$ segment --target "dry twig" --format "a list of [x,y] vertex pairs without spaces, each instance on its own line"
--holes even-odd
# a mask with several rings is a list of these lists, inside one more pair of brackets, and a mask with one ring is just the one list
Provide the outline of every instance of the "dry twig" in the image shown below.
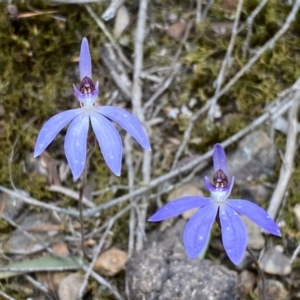
[[[148,0],[140,0],[139,10],[137,24],[134,47],[134,69],[132,91],[132,99],[133,111],[146,129],[146,121],[144,111],[142,105],[142,96],[141,75],[143,67],[143,46],[145,35],[145,30],[147,14]],[[137,250],[142,249],[144,234],[145,223],[147,211],[147,200],[148,199],[144,198],[143,205],[140,211],[138,222],[137,242],[136,245]],[[151,165],[152,153],[149,151],[144,151],[142,170],[143,176],[143,180],[144,184],[148,184],[150,182],[151,170]]]
[[123,53],[122,50],[115,40],[106,27],[104,23],[96,14],[89,4],[86,4],[85,6],[87,10],[90,15],[95,21],[100,28],[106,36],[114,48],[119,57],[124,64],[128,67],[132,68],[131,64]]
[[15,299],[11,297],[4,292],[0,290],[0,295],[5,299],[11,300],[15,300]]
[[[56,185],[52,185],[46,188],[48,190],[52,192],[57,192],[65,195],[66,196],[78,201],[79,197],[79,193],[77,192],[62,186]],[[82,203],[88,207],[90,208],[95,207],[95,204],[84,196],[82,198]]]
[[94,250],[93,257],[91,262],[85,274],[83,283],[82,284],[79,290],[79,296],[82,297],[86,288],[88,281],[89,278],[95,265],[95,264],[100,253],[104,244],[106,236],[107,236],[114,222],[111,220],[110,220],[106,229],[106,230],[102,236],[97,246]]
[[102,19],[106,21],[110,20],[115,17],[115,15],[117,11],[124,2],[124,0],[112,0],[109,6],[102,15]]
[[238,26],[240,21],[240,17],[242,12],[243,2],[243,0],[239,0],[237,8],[231,36],[229,44],[227,48],[227,51],[225,56],[222,62],[221,69],[219,73],[218,77],[216,81],[216,87],[214,96],[211,99],[211,103],[210,108],[208,114],[210,121],[213,121],[215,117],[215,111],[219,92],[226,76],[226,70],[229,65],[230,67],[230,61],[232,58],[232,53],[238,31]]
[[298,123],[297,116],[299,108],[300,102],[300,90],[295,95],[292,105],[289,110],[288,119],[289,126],[288,127],[288,134],[286,142],[286,149],[285,154],[283,158],[283,162],[280,170],[280,174],[277,186],[273,193],[269,206],[268,211],[269,215],[274,219],[280,206],[285,193],[287,189],[290,178],[293,172],[294,159],[296,150],[296,142],[298,130],[297,131]]

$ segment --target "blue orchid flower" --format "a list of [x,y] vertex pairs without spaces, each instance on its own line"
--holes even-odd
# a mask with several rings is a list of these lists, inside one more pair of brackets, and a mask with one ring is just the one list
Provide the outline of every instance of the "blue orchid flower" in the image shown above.
[[226,156],[221,144],[216,144],[213,153],[214,175],[212,184],[206,175],[204,181],[207,189],[210,193],[211,197],[192,196],[182,197],[167,204],[157,211],[154,215],[149,218],[149,221],[159,221],[179,215],[188,210],[195,208],[200,208],[190,219],[185,226],[183,234],[183,240],[187,255],[191,258],[197,258],[208,243],[211,229],[216,219],[222,232],[222,241],[226,252],[231,261],[237,265],[241,262],[247,246],[247,229],[239,215],[244,215],[263,229],[268,232],[277,236],[281,236],[280,230],[276,224],[267,213],[267,212],[257,205],[249,201],[240,199],[228,199],[234,184],[234,176],[228,182]]
[[92,80],[92,71],[91,58],[87,39],[83,38],[81,45],[79,62],[80,80],[81,80],[79,89],[73,84],[75,94],[79,101],[81,108],[73,109],[61,112],[49,119],[42,127],[38,135],[34,151],[34,157],[39,156],[54,139],[61,130],[69,123],[70,124],[65,137],[64,148],[67,160],[74,178],[75,179],[79,178],[84,169],[86,161],[88,131],[91,124],[105,161],[109,168],[115,175],[119,176],[121,172],[122,150],[122,142],[119,134],[115,127],[111,122],[112,121],[118,124],[125,130],[146,150],[151,150],[149,140],[137,118],[125,110],[117,107],[109,106],[100,106],[96,105],[99,89],[99,83],[94,84]]

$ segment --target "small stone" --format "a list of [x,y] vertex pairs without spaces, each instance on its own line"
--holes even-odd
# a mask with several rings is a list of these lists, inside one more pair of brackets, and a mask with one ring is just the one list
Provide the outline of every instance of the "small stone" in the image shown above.
[[240,281],[246,295],[250,293],[253,289],[256,282],[256,276],[251,272],[247,270],[243,270],[240,275]]
[[261,232],[261,230],[259,226],[254,223],[246,217],[242,215],[241,217],[244,222],[245,226],[246,225],[248,236],[248,245],[251,249],[256,250],[260,250],[264,247],[265,243],[265,240]]
[[[24,209],[25,203],[6,194],[2,193],[0,195],[0,211],[3,213],[7,214],[11,219],[15,219]],[[23,194],[27,196],[29,194],[27,193],[22,191]]]
[[19,14],[17,6],[12,4],[11,4],[7,5],[7,6],[5,10],[7,14],[8,14],[11,19],[16,19],[18,16],[18,12]]
[[[44,247],[39,241],[43,243],[50,243],[53,239],[57,232],[50,232],[52,231],[44,232],[32,232],[31,234],[39,240],[37,241],[25,235],[23,231],[19,229],[15,229],[11,234],[9,238],[3,245],[3,251],[9,253],[28,255],[39,251],[43,249]],[[55,224],[56,220],[55,220],[50,212],[43,213],[30,213],[23,216],[23,220],[19,222],[20,226],[25,230],[30,230],[42,226],[46,224]]]
[[52,248],[53,252],[60,256],[65,257],[67,257],[69,255],[69,251],[67,246],[64,242],[60,242],[52,246]]
[[263,255],[261,259],[260,265],[262,270],[267,273],[275,275],[287,275],[291,273],[291,268],[290,259],[282,253],[283,251],[282,246],[278,246],[268,249]]
[[83,282],[83,277],[81,274],[77,273],[72,273],[64,278],[61,282],[59,286],[58,291],[59,299],[62,300],[75,300],[79,299],[79,291]]
[[[289,292],[285,289],[284,285],[280,282],[275,280],[266,280],[265,283],[265,288],[264,292],[265,296],[264,300],[285,300],[289,299]],[[261,282],[259,282],[258,286],[255,290],[254,293],[257,295],[261,295]]]
[[177,41],[180,41],[183,36],[184,33],[187,25],[185,21],[183,20],[181,20],[173,24],[166,30],[166,34],[170,37]]
[[112,248],[100,254],[97,259],[94,268],[95,271],[102,275],[107,276],[113,276],[115,275],[125,268],[125,265],[128,259],[128,257],[127,253],[123,251],[116,248]]

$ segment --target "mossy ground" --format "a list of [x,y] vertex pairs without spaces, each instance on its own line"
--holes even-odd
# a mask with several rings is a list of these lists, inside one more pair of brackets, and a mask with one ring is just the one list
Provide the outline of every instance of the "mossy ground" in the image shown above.
[[[30,6],[41,11],[56,10],[55,16],[64,18],[64,20],[46,14],[38,16],[11,20],[5,10],[7,5],[1,2],[0,9],[0,103],[3,107],[4,113],[0,120],[0,184],[7,187],[11,186],[9,174],[9,164],[11,163],[12,177],[14,185],[29,192],[32,196],[46,202],[53,196],[45,188],[47,184],[46,180],[35,173],[24,172],[24,164],[31,156],[38,131],[46,120],[59,111],[77,107],[78,103],[72,92],[72,84],[79,82],[76,58],[79,53],[80,41],[83,36],[88,36],[93,60],[93,72],[101,85],[102,95],[108,94],[115,87],[101,60],[99,47],[107,40],[83,6],[59,4],[52,6],[43,1],[30,1]],[[192,134],[192,138],[201,138],[199,143],[190,145],[191,149],[197,153],[203,153],[215,143],[226,139],[260,115],[266,105],[274,100],[279,92],[292,85],[300,75],[300,25],[299,14],[295,23],[280,41],[263,55],[255,65],[219,100],[224,116],[208,127],[204,117],[197,122]],[[233,13],[224,11],[221,0],[215,2],[205,23],[193,28],[188,41],[189,47],[184,50],[180,59],[183,64],[182,69],[166,93],[167,103],[177,107],[188,106],[191,98],[196,98],[196,104],[191,110],[200,109],[214,93],[214,82],[218,75],[229,41],[229,35],[216,35],[209,30],[215,22],[232,22]],[[167,37],[164,31],[150,26],[156,23],[164,25],[167,13],[174,13],[180,18],[192,18],[186,1],[149,1],[149,31],[145,46],[145,66],[164,67],[170,65],[172,56],[177,50],[178,42]],[[283,24],[290,8],[278,1],[271,0],[255,20],[250,46],[254,50],[263,45]],[[297,232],[293,214],[293,206],[299,202],[300,162],[299,154],[297,154],[286,207],[283,213],[289,231]],[[106,187],[110,173],[104,163],[98,148],[93,154],[88,178],[98,190]],[[234,59],[226,78],[225,83],[247,62],[249,54],[241,49],[246,35],[245,29],[238,35],[233,52]],[[168,134],[181,140],[182,134],[187,125],[187,121],[184,117],[171,122],[162,112],[166,131],[152,132],[165,139]],[[127,231],[127,215],[114,226],[115,235],[122,246],[126,247]],[[54,159],[64,159],[62,142],[64,131],[47,150]],[[123,34],[129,38],[124,53],[132,60],[134,22]],[[250,0],[245,3],[242,15],[243,21],[259,1]],[[138,7],[138,1],[128,1],[127,5],[132,15],[136,14]],[[25,3],[20,1],[14,3],[21,13],[30,11]],[[99,17],[106,6],[97,3],[91,5]],[[278,135],[276,142],[280,149],[284,152],[285,136]],[[97,204],[110,199],[110,194],[94,199]],[[123,168],[123,177],[113,180],[126,185],[126,172]],[[117,212],[116,208],[106,212],[104,219]],[[153,171],[154,178],[166,171],[158,169]],[[66,183],[69,188],[76,188],[70,177]],[[171,165],[172,155],[165,161]],[[14,156],[10,162],[9,157],[14,149]],[[143,88],[146,93],[149,85],[144,84]],[[110,22],[106,25],[111,29],[114,23]],[[13,145],[18,137],[18,141],[13,150]],[[163,48],[167,54],[161,55]],[[106,102],[103,96],[99,100]]]

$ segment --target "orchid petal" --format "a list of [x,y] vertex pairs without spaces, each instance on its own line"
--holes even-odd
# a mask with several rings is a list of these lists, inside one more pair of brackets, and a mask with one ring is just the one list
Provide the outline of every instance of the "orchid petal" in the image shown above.
[[244,215],[263,229],[268,232],[275,235],[280,236],[281,236],[281,234],[278,226],[276,223],[266,211],[256,204],[246,200],[238,199],[230,199],[227,203],[230,207],[238,213]]
[[92,71],[91,58],[88,41],[87,38],[83,38],[81,45],[79,63],[79,67],[80,77],[81,81],[84,77],[86,77],[92,78]]
[[191,209],[205,206],[209,204],[210,204],[211,200],[210,198],[201,197],[197,196],[187,196],[175,200],[168,203],[161,208],[153,215],[147,220],[150,221],[159,221],[172,217],[182,214],[182,213]]
[[215,191],[216,189],[216,187],[212,184],[211,183],[208,177],[206,175],[204,178],[204,182],[207,190],[211,193]]
[[127,111],[121,108],[110,106],[103,106],[98,108],[97,107],[97,111],[118,124],[125,130],[146,150],[151,150],[150,144],[147,136],[145,133],[141,124],[137,118]]
[[72,172],[74,179],[79,178],[82,173],[84,169],[86,160],[87,142],[87,138],[89,126],[89,112],[83,112],[73,120],[70,125],[67,132],[65,139],[64,147],[67,160]]
[[191,218],[187,223],[183,233],[183,239],[185,247],[187,253],[190,258],[196,258],[202,251],[206,246],[208,242],[210,234],[211,229],[218,211],[218,205],[207,205],[199,209]]
[[219,212],[220,224],[221,222],[222,239],[225,251],[232,262],[237,265],[241,262],[245,252],[247,243],[247,231],[245,226],[243,222],[237,213],[233,209],[226,205],[221,205]]
[[35,157],[39,156],[54,139],[59,132],[70,122],[79,114],[81,113],[81,109],[71,109],[73,110],[69,110],[59,113],[52,117],[47,121],[45,123],[39,132],[35,146],[34,153],[34,157]]
[[121,172],[122,152],[122,142],[119,134],[115,127],[111,123],[109,120],[97,112],[93,112],[90,114],[91,122],[92,126],[100,147],[103,156],[106,163],[112,172],[117,176],[119,176]]
[[228,199],[232,191],[234,184],[235,178],[233,175],[230,179],[228,186],[224,188],[226,191],[226,199]]
[[227,176],[227,167],[226,156],[223,147],[220,145],[222,144],[216,144],[214,147],[213,155],[214,173],[215,173],[220,170],[222,170]]

